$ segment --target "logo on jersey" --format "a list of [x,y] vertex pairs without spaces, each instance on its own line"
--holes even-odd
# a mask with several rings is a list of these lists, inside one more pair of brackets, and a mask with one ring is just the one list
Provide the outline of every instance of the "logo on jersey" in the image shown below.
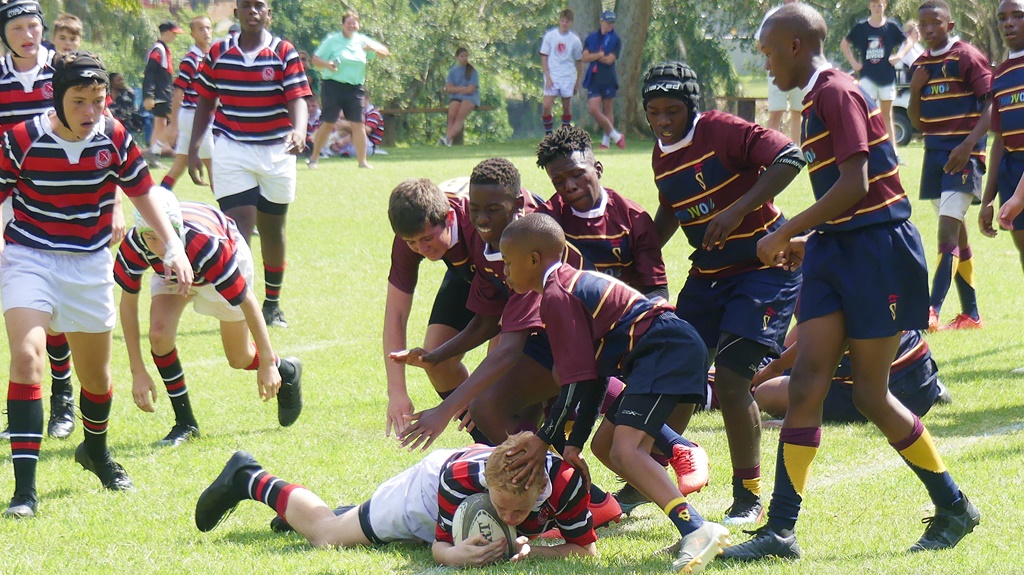
[[966,185],[967,181],[971,174],[971,170],[969,168],[965,168],[962,173],[962,185]]
[[865,59],[875,64],[879,63],[885,55],[884,48],[880,37],[871,37],[868,41],[868,45],[865,54]]
[[106,168],[111,164],[112,156],[111,152],[105,149],[98,152],[96,158],[96,164],[98,168]]
[[805,158],[808,165],[813,165],[816,158],[816,155],[813,150],[809,149],[804,152]]
[[275,73],[273,68],[267,66],[262,72],[262,77],[264,81],[269,81],[273,80]]
[[41,91],[43,98],[48,99],[53,99],[53,89],[52,82],[47,82],[42,85]]
[[561,54],[565,54],[567,50],[567,45],[561,42],[557,44],[556,49],[556,53]]
[[888,300],[889,298],[889,310],[893,320],[896,321],[897,307],[897,303],[899,296],[894,294],[890,294]]
[[707,191],[707,186],[705,182],[703,172],[702,173],[703,163],[699,163],[694,166],[695,175],[695,179],[703,191]]
[[611,251],[618,261],[622,263],[622,245],[623,241],[622,238],[615,238],[610,240],[610,243],[612,247]]
[[769,322],[774,318],[777,314],[773,308],[767,307],[763,316],[763,331],[767,331]]

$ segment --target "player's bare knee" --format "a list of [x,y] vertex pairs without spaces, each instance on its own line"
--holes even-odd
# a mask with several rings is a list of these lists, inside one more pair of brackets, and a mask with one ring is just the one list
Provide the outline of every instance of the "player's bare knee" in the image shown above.
[[174,349],[175,346],[176,334],[173,327],[162,321],[156,320],[151,324],[149,332],[149,340],[153,353],[157,355],[165,355]]

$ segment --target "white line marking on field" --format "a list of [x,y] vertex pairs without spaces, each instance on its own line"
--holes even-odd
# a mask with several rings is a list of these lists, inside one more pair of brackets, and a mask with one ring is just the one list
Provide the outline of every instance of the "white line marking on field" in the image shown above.
[[[349,340],[323,340],[308,343],[294,347],[290,346],[286,348],[275,349],[275,351],[288,355],[296,355],[312,351],[337,347],[355,345],[356,342]],[[185,367],[199,367],[217,365],[223,364],[227,366],[227,360],[220,354],[214,358],[183,362]]]

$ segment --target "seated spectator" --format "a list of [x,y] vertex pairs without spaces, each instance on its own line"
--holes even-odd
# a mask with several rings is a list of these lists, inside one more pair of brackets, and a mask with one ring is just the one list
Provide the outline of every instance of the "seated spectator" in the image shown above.
[[138,134],[144,129],[142,119],[136,107],[136,99],[134,90],[127,86],[123,74],[113,72],[110,76],[110,93],[111,103],[109,107],[111,115],[118,120],[131,132]]
[[306,98],[306,102],[308,114],[306,146],[301,155],[306,158],[310,157],[313,144],[313,135],[322,123],[322,112],[320,105],[319,98],[315,97]]
[[[384,154],[383,150],[379,150],[384,135],[384,122],[382,113],[368,100],[368,96],[364,96],[362,100],[364,107],[362,127],[364,131],[367,144],[367,157],[380,153]],[[338,121],[328,143],[328,155],[335,155],[343,157],[356,157],[356,149],[352,139],[352,132],[351,125],[342,116]]]

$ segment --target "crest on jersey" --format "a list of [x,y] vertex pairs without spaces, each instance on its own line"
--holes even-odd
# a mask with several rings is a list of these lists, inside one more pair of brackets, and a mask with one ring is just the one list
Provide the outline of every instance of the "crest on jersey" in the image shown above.
[[889,298],[889,310],[892,317],[895,322],[897,315],[897,304],[899,296],[895,294],[890,294]]
[[42,87],[41,90],[43,98],[48,99],[53,99],[53,89],[52,82],[45,82]]
[[96,158],[96,164],[98,168],[106,168],[111,164],[112,156],[111,152],[105,149],[98,152]]
[[264,81],[269,81],[273,80],[274,76],[274,71],[272,67],[266,67],[262,73],[262,77]]

